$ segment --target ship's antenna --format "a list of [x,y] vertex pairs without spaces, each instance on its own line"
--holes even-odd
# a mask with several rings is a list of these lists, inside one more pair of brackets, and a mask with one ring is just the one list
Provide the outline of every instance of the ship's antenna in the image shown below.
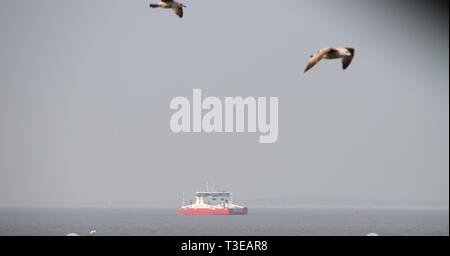
[[185,194],[183,191],[182,196],[182,206],[185,206]]

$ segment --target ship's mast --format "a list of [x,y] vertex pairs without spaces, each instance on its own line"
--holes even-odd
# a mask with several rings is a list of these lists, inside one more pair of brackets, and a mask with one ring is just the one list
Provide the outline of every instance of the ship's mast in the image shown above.
[[182,196],[182,206],[185,206],[185,194],[183,191]]

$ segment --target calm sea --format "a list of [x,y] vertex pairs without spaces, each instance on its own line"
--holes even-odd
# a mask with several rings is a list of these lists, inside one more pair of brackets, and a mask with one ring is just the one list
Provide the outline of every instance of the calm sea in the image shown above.
[[350,210],[326,209],[251,209],[248,216],[181,216],[177,214],[176,209],[116,208],[0,208],[0,235],[49,235],[64,236],[69,233],[76,233],[87,236],[90,230],[96,230],[96,235],[114,236],[119,235],[144,235],[155,236],[178,235],[186,236],[203,235],[223,235],[227,236],[240,235],[336,235],[344,236],[349,235],[364,236],[369,233],[377,233],[381,235],[449,235],[449,210],[390,210],[362,209],[357,215]]

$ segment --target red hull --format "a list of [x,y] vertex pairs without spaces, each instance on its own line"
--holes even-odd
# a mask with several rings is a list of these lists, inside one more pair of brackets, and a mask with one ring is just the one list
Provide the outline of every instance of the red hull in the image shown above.
[[248,209],[249,208],[245,207],[243,208],[180,208],[179,207],[178,212],[183,215],[244,215],[248,214]]

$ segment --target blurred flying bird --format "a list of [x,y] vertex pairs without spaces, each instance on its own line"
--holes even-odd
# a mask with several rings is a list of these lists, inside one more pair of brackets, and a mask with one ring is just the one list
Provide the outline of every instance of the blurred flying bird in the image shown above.
[[175,13],[175,14],[181,18],[183,17],[183,8],[186,7],[188,7],[183,4],[177,2],[173,0],[162,0],[157,4],[150,4],[150,7],[153,8],[161,8],[172,9]]
[[306,73],[309,70],[317,64],[320,60],[325,59],[337,59],[341,58],[342,60],[343,69],[345,70],[349,66],[352,61],[355,52],[354,48],[323,48],[314,55],[310,56],[311,57],[304,72]]

